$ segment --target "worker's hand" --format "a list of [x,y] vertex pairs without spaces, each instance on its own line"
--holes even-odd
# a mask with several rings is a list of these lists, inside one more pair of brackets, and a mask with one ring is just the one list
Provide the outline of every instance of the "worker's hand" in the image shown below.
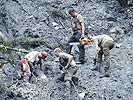
[[67,70],[64,66],[62,70],[63,72],[67,72]]
[[26,71],[24,71],[24,76],[26,76]]
[[59,69],[62,70],[63,70],[63,69],[62,65],[59,65]]
[[80,41],[85,38],[83,37],[82,37],[78,40]]
[[68,66],[67,65],[63,68],[68,69]]
[[43,71],[43,68],[41,68],[41,71]]
[[72,28],[69,28],[68,31],[70,35],[73,35],[74,32],[73,32]]
[[31,72],[34,72],[34,67],[30,67]]
[[84,34],[83,32],[81,37],[84,38],[85,37]]
[[93,58],[94,63],[92,64],[96,65],[96,61],[97,63],[96,58]]
[[70,35],[74,35],[72,34],[75,32],[71,31],[69,33]]

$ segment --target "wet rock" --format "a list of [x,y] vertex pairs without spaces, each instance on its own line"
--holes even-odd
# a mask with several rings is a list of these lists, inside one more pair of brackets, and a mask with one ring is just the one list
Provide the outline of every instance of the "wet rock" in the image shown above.
[[0,100],[4,100],[3,97],[0,96]]
[[[91,99],[102,100],[106,99],[107,100],[119,100],[117,99],[126,100],[132,100],[133,96],[132,95],[132,61],[132,50],[133,46],[132,37],[133,37],[132,32],[132,11],[127,10],[129,17],[128,19],[124,19],[126,9],[120,10],[124,13],[119,13],[119,3],[115,0],[109,0],[105,2],[94,0],[78,0],[80,1],[74,0],[50,0],[46,1],[40,0],[16,0],[11,1],[9,0],[2,0],[0,8],[0,30],[9,40],[14,39],[14,37],[24,36],[44,39],[49,44],[53,46],[60,44],[63,45],[67,42],[70,36],[60,25],[59,21],[57,17],[53,16],[52,12],[58,8],[66,14],[65,19],[61,19],[67,29],[71,27],[70,19],[70,15],[68,13],[68,9],[73,6],[77,12],[82,14],[85,22],[85,26],[89,28],[87,33],[94,33],[95,35],[102,34],[107,34],[111,36],[115,40],[116,44],[116,48],[113,48],[110,53],[111,55],[110,78],[104,78],[100,79],[99,77],[102,73],[95,71],[90,70],[96,66],[93,66],[94,46],[85,46],[86,51],[85,52],[85,65],[77,65],[79,69],[75,76],[79,78],[79,82],[77,86],[78,92],[87,91],[85,96],[85,100]],[[22,95],[17,99],[24,100],[79,100],[79,98],[75,91],[73,87],[67,90],[63,82],[56,80],[57,76],[61,75],[58,64],[58,60],[55,60],[55,57],[53,53],[53,49],[48,48],[43,45],[40,46],[33,49],[29,49],[29,51],[36,50],[41,51],[46,50],[49,54],[44,63],[45,66],[44,71],[45,74],[49,80],[48,84],[43,79],[32,77],[31,82],[24,82],[21,78],[22,71],[16,68],[15,67],[15,72],[8,67],[12,65],[6,66],[9,68],[2,71],[0,71],[0,75],[2,76],[2,82],[9,82],[10,78],[9,77],[13,76],[13,84],[12,91],[16,94],[20,93]],[[72,52],[71,52],[74,57],[75,61],[78,61],[78,55],[79,51],[77,47],[73,47]],[[6,54],[4,54],[4,57],[8,58]],[[101,69],[101,72],[104,68],[104,65]],[[56,24],[53,25],[54,21]],[[15,79],[19,79],[18,81]],[[3,55],[3,53],[0,54]]]
[[133,6],[133,1],[132,0],[128,0],[128,6]]
[[120,43],[116,43],[115,46],[117,48],[119,48],[123,45]]
[[107,18],[108,21],[115,21],[113,22],[117,21],[117,19],[112,17]]
[[15,69],[17,70],[13,73],[15,74],[14,77],[16,79],[22,79],[23,75],[23,71],[19,69]]
[[115,27],[113,28],[108,32],[111,33],[120,34],[124,34],[125,33],[123,29],[119,27]]
[[131,84],[133,84],[133,78],[131,78]]
[[15,70],[11,64],[9,63],[5,65],[4,66],[3,70],[6,75],[9,76],[13,75],[13,74]]

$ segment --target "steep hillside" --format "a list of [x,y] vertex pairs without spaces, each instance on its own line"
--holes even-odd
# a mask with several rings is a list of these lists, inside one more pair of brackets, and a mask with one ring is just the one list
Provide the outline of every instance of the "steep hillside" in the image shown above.
[[[18,52],[14,51],[6,52],[1,51],[4,49],[0,49],[0,56],[4,58],[10,62],[4,65],[2,69],[0,69],[0,100],[3,98],[5,100],[81,100],[77,93],[84,92],[86,94],[83,100],[132,100],[133,98],[133,40],[132,42],[133,36],[133,9],[130,7],[126,8],[122,8],[116,0],[0,0],[0,31],[4,36],[6,42],[11,42],[10,45],[6,44],[7,45],[19,49],[25,49],[28,51],[36,50],[40,51],[44,50],[44,51],[48,52],[48,56],[44,62],[45,66],[44,72],[48,78],[48,82],[41,79],[37,79],[33,77],[30,83],[19,80],[21,72],[19,69],[20,68],[19,61],[26,53]],[[76,87],[78,92],[75,91],[73,86],[70,88],[66,88],[62,82],[57,80],[57,78],[61,73],[59,69],[59,65],[53,51],[54,48],[60,46],[64,50],[67,41],[71,35],[65,29],[71,29],[70,18],[68,11],[69,7],[74,7],[77,12],[81,13],[84,18],[87,33],[92,33],[96,35],[101,34],[107,34],[111,36],[115,41],[115,47],[111,51],[111,57],[110,78],[99,78],[100,75],[104,73],[104,61],[101,69],[101,73],[91,70],[95,67],[93,63],[94,45],[85,46],[85,65],[78,65],[79,71],[75,74],[79,79],[79,83]],[[78,57],[78,49],[75,45],[72,50],[76,62]],[[26,45],[33,39],[32,43],[30,45]],[[0,41],[1,45],[2,44],[6,43]],[[1,62],[5,60],[2,58]],[[34,39],[37,39],[36,43]]]

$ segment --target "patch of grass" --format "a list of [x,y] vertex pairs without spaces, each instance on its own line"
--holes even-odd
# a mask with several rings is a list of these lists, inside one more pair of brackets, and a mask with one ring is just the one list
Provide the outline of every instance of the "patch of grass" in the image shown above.
[[[15,57],[16,54],[17,56],[17,49],[13,48],[16,46],[20,46],[26,49],[26,50],[30,48],[35,48],[42,45],[46,46],[48,48],[53,50],[57,47],[64,48],[64,45],[62,44],[56,45],[52,45],[48,43],[43,40],[39,39],[24,37],[19,37],[21,38],[16,38],[10,41],[6,42],[5,40],[1,39],[0,40],[0,46],[1,44],[0,48],[0,52],[2,52],[4,54],[8,54],[8,58],[7,58],[10,63],[15,67],[16,65],[16,60],[14,59]],[[15,50],[15,52],[11,51],[14,50]]]
[[128,8],[133,12],[133,7]]
[[47,9],[45,9],[45,12],[49,12],[49,10]]
[[57,17],[66,18],[67,16],[67,15],[63,10],[62,12],[60,8],[56,9],[58,10],[55,10],[52,12],[53,16]]

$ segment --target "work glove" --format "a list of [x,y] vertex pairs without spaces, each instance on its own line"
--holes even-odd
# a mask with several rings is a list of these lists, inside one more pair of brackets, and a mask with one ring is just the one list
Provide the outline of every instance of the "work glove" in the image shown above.
[[80,41],[85,38],[83,37],[82,37],[78,40]]
[[66,72],[68,71],[68,67],[70,66],[65,66],[64,68],[63,66],[63,71]]
[[62,70],[64,71],[62,72],[67,72],[67,70],[64,66]]
[[59,65],[59,69],[62,70],[63,70],[63,69],[62,65]]
[[96,61],[97,63],[96,58],[93,59],[94,63],[92,64],[96,65]]
[[68,66],[63,67],[66,69],[68,69]]

